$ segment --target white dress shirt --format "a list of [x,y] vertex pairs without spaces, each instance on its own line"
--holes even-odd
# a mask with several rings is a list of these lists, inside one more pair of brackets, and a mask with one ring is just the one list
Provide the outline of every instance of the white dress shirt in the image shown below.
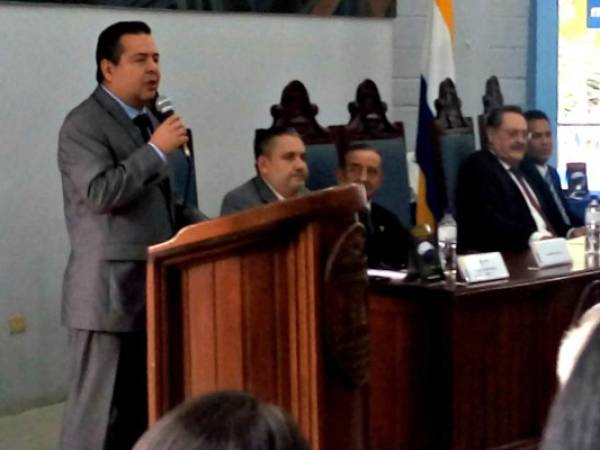
[[529,242],[535,241],[547,237],[553,237],[552,233],[548,230],[545,219],[540,214],[535,206],[530,202],[530,197],[534,198],[540,206],[540,202],[535,193],[525,178],[522,176],[522,180],[529,192],[530,196],[522,189],[523,187],[514,174],[510,169],[511,169],[510,165],[505,162],[492,152],[518,188],[528,207],[530,213],[536,225],[537,231],[531,234],[529,238]]

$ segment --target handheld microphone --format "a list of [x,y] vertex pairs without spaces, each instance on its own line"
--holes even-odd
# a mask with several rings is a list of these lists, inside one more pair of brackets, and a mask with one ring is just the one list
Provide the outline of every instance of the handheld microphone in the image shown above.
[[[155,109],[159,116],[161,122],[169,117],[174,114],[174,107],[170,98],[163,96],[158,96],[155,101]],[[184,153],[187,158],[191,158],[191,152],[187,143],[185,143],[182,148]]]

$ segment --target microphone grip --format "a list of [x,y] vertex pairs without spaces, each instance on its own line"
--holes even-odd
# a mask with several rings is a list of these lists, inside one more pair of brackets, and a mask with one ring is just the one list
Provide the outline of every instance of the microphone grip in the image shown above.
[[[160,123],[164,122],[167,118],[171,116],[176,112],[172,109],[172,105],[170,105],[170,101],[166,100],[169,102],[169,109],[164,110],[156,109],[156,115]],[[191,144],[192,140],[191,131],[189,128],[185,130],[188,136],[188,143],[183,144],[182,150],[186,158],[191,159],[192,155],[191,150]]]

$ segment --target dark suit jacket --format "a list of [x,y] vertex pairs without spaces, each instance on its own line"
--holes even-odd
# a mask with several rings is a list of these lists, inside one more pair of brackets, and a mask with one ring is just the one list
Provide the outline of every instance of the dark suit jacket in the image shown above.
[[583,221],[571,209],[566,198],[563,193],[560,183],[560,178],[555,168],[548,164],[548,170],[550,174],[554,188],[558,195],[562,205],[570,221],[570,225],[565,222],[547,183],[540,173],[534,162],[530,159],[526,158],[521,165],[522,171],[526,173],[531,182],[535,184],[537,189],[544,195],[544,202],[547,206],[545,212],[550,219],[551,223],[556,223],[560,230],[559,235],[564,236],[571,227],[578,227],[583,225]]
[[[491,251],[521,251],[527,249],[529,238],[537,229],[526,202],[519,189],[493,153],[483,149],[472,154],[463,163],[458,175],[456,204],[457,210],[458,246],[459,252],[474,251],[480,252]],[[548,207],[545,202],[546,196],[538,190],[537,185],[529,180],[526,173],[526,178],[537,197],[543,210]],[[552,222],[553,217],[546,217],[559,234],[561,230],[560,224]]]
[[370,212],[365,211],[359,214],[362,222],[366,229],[366,248],[368,260],[368,267],[372,268],[393,269],[400,269],[407,265],[410,238],[408,232],[402,225],[394,214],[377,203],[372,202]]
[[260,176],[256,176],[243,184],[235,188],[226,194],[223,199],[221,209],[221,215],[225,215],[235,213],[247,209],[276,201],[278,199],[273,192],[263,180]]
[[60,130],[58,152],[58,163],[62,180],[65,217],[71,248],[63,283],[62,317],[64,324],[73,328],[117,332],[143,329],[145,322],[145,263],[147,246],[163,241],[171,237],[174,231],[174,211],[169,180],[169,167],[152,148],[144,142],[139,131],[118,103],[99,86],[92,95],[68,114]]

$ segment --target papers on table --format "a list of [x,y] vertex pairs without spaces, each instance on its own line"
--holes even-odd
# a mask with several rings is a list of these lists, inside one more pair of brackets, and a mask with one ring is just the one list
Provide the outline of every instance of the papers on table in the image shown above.
[[402,282],[406,276],[406,271],[396,271],[386,270],[372,269],[368,269],[367,272],[369,278],[377,280],[384,280],[393,283],[398,282]]

